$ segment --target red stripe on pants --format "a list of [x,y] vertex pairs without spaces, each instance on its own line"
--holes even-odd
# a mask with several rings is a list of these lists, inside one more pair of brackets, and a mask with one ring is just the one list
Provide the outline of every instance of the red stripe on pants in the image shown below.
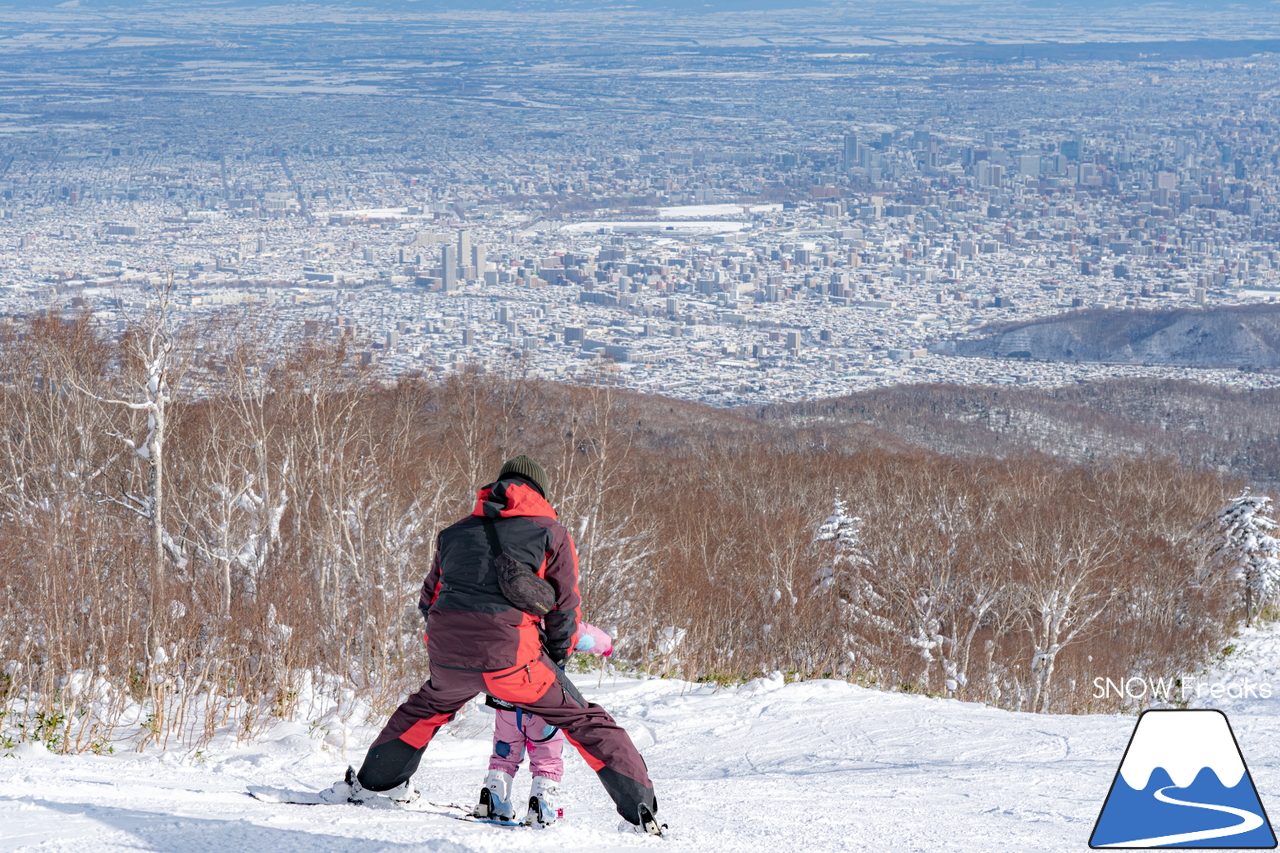
[[579,743],[565,732],[565,737],[578,751],[592,770],[597,772],[606,766],[604,761],[592,755]]
[[451,719],[453,715],[437,714],[417,721],[398,738],[416,749],[422,749],[429,743],[437,730]]

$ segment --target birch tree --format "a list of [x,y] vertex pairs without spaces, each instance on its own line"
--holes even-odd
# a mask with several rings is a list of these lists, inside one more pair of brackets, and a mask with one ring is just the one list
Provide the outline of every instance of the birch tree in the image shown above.
[[1114,531],[1099,528],[1084,512],[1068,502],[1081,496],[1059,495],[1052,506],[1029,506],[1028,512],[1007,519],[1011,524],[1003,537],[1012,559],[1021,620],[1031,645],[1030,680],[1030,711],[1048,712],[1053,696],[1054,678],[1062,650],[1083,639],[1121,591],[1113,571],[1119,550]]
[[120,352],[124,377],[121,397],[101,395],[81,385],[76,386],[79,391],[105,405],[121,407],[145,418],[147,433],[140,442],[119,431],[114,435],[145,468],[144,486],[140,491],[127,482],[116,494],[104,493],[103,498],[147,521],[149,546],[149,582],[147,636],[148,665],[154,665],[161,654],[169,608],[166,600],[166,551],[180,564],[185,566],[185,556],[165,528],[166,493],[165,456],[171,405],[189,362],[189,353],[181,349],[182,338],[172,315],[173,278],[171,274],[166,284],[157,291],[157,300],[152,309],[121,338]]

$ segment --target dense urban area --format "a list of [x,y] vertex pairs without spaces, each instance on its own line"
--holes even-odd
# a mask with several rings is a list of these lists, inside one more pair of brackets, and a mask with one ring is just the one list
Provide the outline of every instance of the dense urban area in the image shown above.
[[1245,364],[1109,364],[954,357],[939,343],[980,334],[990,325],[1085,309],[1207,308],[1274,301],[1280,293],[1280,148],[1276,53],[1169,45],[1148,55],[1014,46],[965,51],[943,46],[639,47],[633,52],[539,57],[533,48],[480,59],[463,48],[367,58],[278,60],[266,40],[219,42],[208,56],[161,38],[115,35],[108,51],[85,34],[92,23],[72,18],[0,40],[0,65],[10,82],[0,100],[0,316],[17,326],[40,311],[90,312],[108,333],[119,334],[168,292],[178,323],[238,310],[278,340],[346,338],[354,357],[394,374],[513,364],[537,377],[608,376],[622,386],[725,405],[834,396],[874,386],[925,381],[1053,386],[1104,376],[1182,377],[1249,387],[1274,387],[1280,376]]

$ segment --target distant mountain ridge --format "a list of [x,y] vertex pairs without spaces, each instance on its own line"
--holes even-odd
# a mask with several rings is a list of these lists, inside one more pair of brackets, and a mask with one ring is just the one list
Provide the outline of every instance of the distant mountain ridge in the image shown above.
[[1203,367],[1218,366],[1280,367],[1280,305],[1269,304],[1205,309],[1178,309],[1162,311],[1118,311],[1106,309],[1087,310],[995,328],[977,340],[943,341],[933,347],[936,352],[959,356],[995,358],[1025,358],[1044,361],[1072,361],[1140,364],[1145,363]]

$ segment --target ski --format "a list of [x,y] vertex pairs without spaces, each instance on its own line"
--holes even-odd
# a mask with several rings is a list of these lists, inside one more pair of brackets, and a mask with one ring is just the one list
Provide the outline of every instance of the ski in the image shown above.
[[[452,803],[438,803],[422,800],[407,806],[371,801],[359,805],[387,810],[414,811],[438,814],[471,823],[484,824],[508,829],[525,828],[534,828],[522,821],[509,821],[475,816],[468,808]],[[345,802],[331,803],[321,799],[317,793],[264,786],[248,786],[247,793],[252,797],[262,802],[276,804],[313,806],[318,805],[357,805]]]
[[248,786],[247,793],[252,797],[265,803],[300,805],[323,805],[328,804],[315,793],[263,786]]
[[522,821],[506,821],[498,819],[484,817],[482,818],[470,813],[462,814],[449,814],[448,816],[465,822],[490,825],[491,826],[513,829],[523,828],[528,829],[534,828]]
[[253,798],[265,803],[295,805],[359,805],[380,809],[404,811],[429,811],[433,809],[441,809],[468,812],[468,808],[452,803],[438,803],[421,799],[409,805],[402,805],[380,798],[360,804],[350,803],[345,801],[331,802],[322,799],[317,792],[302,791],[264,786],[251,785],[247,787],[247,794]]

